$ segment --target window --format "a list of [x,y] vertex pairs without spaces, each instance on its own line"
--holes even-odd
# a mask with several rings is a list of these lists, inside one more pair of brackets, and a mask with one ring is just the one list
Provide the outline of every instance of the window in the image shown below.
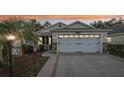
[[51,46],[51,37],[49,37],[49,43]]
[[58,37],[54,36],[53,35],[53,39],[56,39]]
[[80,38],[83,38],[84,36],[85,35],[80,35]]
[[59,38],[63,38],[63,35],[59,35]]
[[94,35],[89,35],[90,38],[94,38]]
[[108,37],[107,39],[108,43],[111,43],[111,37]]
[[40,37],[39,40],[38,44],[41,45],[42,43],[42,37]]
[[64,38],[68,38],[68,35],[64,35]]
[[95,35],[95,38],[99,38],[100,36],[99,35]]
[[59,28],[61,28],[61,24],[59,24]]
[[73,38],[73,35],[69,35],[69,38]]
[[78,35],[74,35],[75,38],[78,38]]
[[90,37],[88,36],[90,35],[85,35],[86,38]]

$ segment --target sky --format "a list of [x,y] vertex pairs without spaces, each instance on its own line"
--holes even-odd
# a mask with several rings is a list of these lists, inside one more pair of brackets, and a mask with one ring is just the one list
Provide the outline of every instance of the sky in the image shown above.
[[120,18],[124,18],[124,15],[0,15],[0,20],[6,20],[10,17],[16,16],[17,17],[21,17],[25,19],[35,19],[41,23],[42,24],[46,21],[48,21],[52,23],[63,22],[67,24],[71,23],[75,21],[81,21],[86,23],[90,23],[94,21],[103,20],[101,21],[110,20],[112,18],[116,18],[116,19]]

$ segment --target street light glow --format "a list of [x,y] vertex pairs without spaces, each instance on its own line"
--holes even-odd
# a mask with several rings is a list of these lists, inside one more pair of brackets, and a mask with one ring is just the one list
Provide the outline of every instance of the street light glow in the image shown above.
[[7,40],[11,40],[11,41],[15,40],[16,37],[14,35],[10,34],[11,35],[7,35]]

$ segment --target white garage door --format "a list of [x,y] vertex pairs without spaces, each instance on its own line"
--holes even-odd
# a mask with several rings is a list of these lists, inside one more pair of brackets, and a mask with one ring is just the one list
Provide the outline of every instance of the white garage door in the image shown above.
[[98,35],[94,36],[96,35],[83,35],[79,37],[79,35],[75,35],[71,36],[67,35],[62,35],[58,36],[60,37],[58,40],[58,51],[61,52],[100,52],[100,40]]

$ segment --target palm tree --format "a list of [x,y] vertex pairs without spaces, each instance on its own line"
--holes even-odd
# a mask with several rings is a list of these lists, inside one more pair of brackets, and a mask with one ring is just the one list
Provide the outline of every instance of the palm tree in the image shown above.
[[39,23],[41,22],[39,22],[35,19],[31,19],[28,21],[30,21],[33,27],[34,31],[36,31],[44,28],[44,26]]
[[124,19],[120,18],[118,20],[114,18],[111,19],[107,21],[97,21],[99,22],[93,21],[95,22],[91,23],[91,25],[97,28],[107,29],[112,27],[113,26],[117,24],[124,25]]
[[[0,23],[0,61],[3,63],[5,63],[5,60],[2,59],[6,59],[4,57],[5,54],[6,56],[7,46],[7,41],[6,36],[11,33],[12,34],[16,36],[16,40],[23,41],[28,42],[30,41],[31,42],[34,44],[36,44],[38,42],[38,38],[37,37],[34,33],[34,29],[31,22],[27,21],[24,21],[22,18],[10,17],[9,20],[5,20]],[[24,42],[22,42],[21,46],[23,43]]]
[[4,31],[5,27],[5,26],[2,21],[0,24],[0,64],[2,64],[2,65],[7,63],[7,54],[6,56],[7,52],[6,49],[7,51],[7,40],[5,34],[7,32]]
[[51,26],[51,23],[48,21],[47,21],[43,24],[44,28],[50,27],[48,26]]

